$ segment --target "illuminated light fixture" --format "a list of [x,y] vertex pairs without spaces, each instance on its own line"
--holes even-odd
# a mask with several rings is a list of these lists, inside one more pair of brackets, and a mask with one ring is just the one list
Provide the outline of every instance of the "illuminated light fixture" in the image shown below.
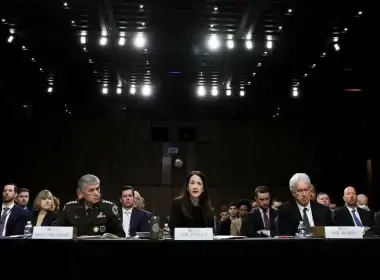
[[294,97],[298,97],[299,96],[299,92],[298,87],[294,86],[292,89],[292,96]]
[[206,90],[204,86],[202,85],[203,86],[198,86],[197,91],[197,95],[200,97],[204,97],[206,94]]
[[150,96],[152,92],[152,89],[150,85],[144,85],[142,89],[142,92],[143,96]]
[[232,40],[227,40],[226,45],[228,49],[233,49],[234,47],[234,41]]
[[87,42],[87,37],[86,39],[87,33],[87,31],[82,31],[80,37],[80,43],[82,44],[86,44]]
[[10,35],[7,40],[9,42],[7,43],[12,43],[14,39],[14,36]]
[[248,50],[252,50],[253,48],[253,44],[251,40],[246,40],[245,42],[245,46]]
[[108,92],[107,84],[104,84],[102,89],[102,93],[105,95],[109,93]]
[[337,44],[334,44],[334,47],[335,51],[339,51],[340,49],[340,48],[339,44],[335,43]]
[[130,90],[130,94],[132,95],[136,94],[136,89],[135,85],[131,85]]
[[226,95],[229,96],[233,95],[232,94],[232,90],[231,89],[227,89],[226,91]]
[[122,92],[122,89],[120,85],[119,85],[116,90],[116,92],[119,96]]
[[207,41],[207,45],[209,49],[214,51],[220,48],[220,40],[217,35],[214,34],[213,33]]
[[213,96],[217,96],[218,94],[218,90],[217,86],[213,86],[211,91],[211,95]]
[[140,33],[138,34],[137,34],[134,40],[134,44],[137,48],[141,48],[140,49],[145,47],[147,42],[146,43],[146,39],[144,35],[145,34]]
[[240,95],[241,97],[245,96],[245,91],[244,90],[240,90]]
[[47,91],[48,93],[52,93],[53,91],[53,87],[49,86],[51,87],[48,87]]

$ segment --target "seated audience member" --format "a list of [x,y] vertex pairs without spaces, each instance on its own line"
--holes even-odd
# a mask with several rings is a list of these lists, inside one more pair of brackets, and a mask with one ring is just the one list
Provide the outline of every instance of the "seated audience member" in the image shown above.
[[150,220],[151,214],[144,210],[139,209],[133,205],[135,205],[135,193],[134,189],[130,186],[126,186],[122,188],[120,193],[121,215],[122,224],[124,232],[125,232],[127,237],[132,236],[136,236],[137,232],[150,232]]
[[33,215],[31,221],[33,226],[51,226],[56,219],[57,215],[54,211],[55,208],[54,201],[52,193],[48,190],[41,190],[37,195],[34,201],[33,206],[33,211],[34,209]]
[[29,201],[29,190],[25,188],[19,188],[18,191],[17,198],[16,196],[15,202],[22,208],[29,212],[32,212],[32,208],[28,207]]
[[315,186],[312,184],[310,184],[311,188],[310,195],[310,201],[314,202],[316,201],[316,197],[317,195]]
[[368,206],[368,197],[366,195],[362,194],[358,194],[357,197],[357,205],[358,207],[366,210],[371,211],[369,207]]
[[344,207],[337,208],[333,213],[333,217],[334,221],[337,226],[343,226],[372,227],[375,223],[374,216],[372,212],[361,208],[357,206],[357,197],[356,190],[353,186],[348,186],[344,191],[343,199],[345,203]]
[[278,218],[277,222],[279,235],[289,235],[294,236],[297,232],[300,221],[302,221],[307,232],[310,231],[310,227],[317,226],[332,226],[333,222],[331,212],[328,207],[311,201],[311,184],[309,176],[304,173],[298,173],[293,175],[289,182],[289,187],[294,200],[288,202],[282,205],[278,209]]
[[53,197],[53,201],[54,207],[53,211],[55,212],[59,212],[60,208],[60,201],[57,197]]
[[2,203],[0,223],[0,236],[23,235],[25,226],[29,217],[29,215],[27,211],[16,204],[15,203],[15,199],[17,196],[17,186],[14,184],[8,184],[3,187],[2,198]]
[[272,209],[277,210],[280,205],[282,205],[282,201],[276,198],[273,198],[272,203]]
[[218,226],[219,231],[218,234],[223,235],[231,235],[231,225],[233,220],[235,220],[239,219],[239,207],[237,203],[233,202],[230,202],[228,208],[228,218],[221,221],[220,222]]
[[239,218],[234,220],[231,220],[231,223],[230,234],[236,236],[240,236],[241,234],[241,227],[244,219],[247,217],[248,213],[250,213],[251,209],[251,204],[249,200],[242,200],[238,202],[239,212]]
[[249,237],[272,236],[276,235],[275,219],[277,216],[277,211],[270,207],[271,203],[271,198],[269,188],[265,186],[260,186],[255,189],[255,199],[257,204],[257,208],[252,211],[243,222],[241,229],[241,235]]
[[209,198],[208,189],[205,175],[199,171],[192,171],[188,176],[182,191],[182,194],[172,202],[170,217],[170,227],[173,233],[175,228],[200,228],[209,227],[213,228],[213,223],[214,221],[211,204]]
[[[229,206],[225,205],[221,207],[220,212],[220,218],[217,222],[216,229],[216,234],[218,235],[222,235],[221,232],[226,230],[227,229],[223,228],[223,223],[228,219],[229,219],[228,207]],[[227,234],[229,235],[230,233],[228,232]]]

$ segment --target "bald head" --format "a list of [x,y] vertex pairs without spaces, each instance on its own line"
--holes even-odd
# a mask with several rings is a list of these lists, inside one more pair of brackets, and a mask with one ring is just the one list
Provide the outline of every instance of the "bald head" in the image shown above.
[[357,203],[357,195],[355,187],[349,186],[344,189],[343,201],[344,200],[346,205],[350,207],[355,207]]

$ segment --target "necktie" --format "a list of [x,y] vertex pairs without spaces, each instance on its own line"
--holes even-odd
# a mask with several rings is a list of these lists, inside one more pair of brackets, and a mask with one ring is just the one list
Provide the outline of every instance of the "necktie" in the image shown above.
[[[5,221],[7,216],[10,209],[9,207],[4,207],[3,210],[3,212],[0,219],[0,236],[3,236],[3,233],[5,225]],[[5,237],[5,234],[4,235]]]
[[308,208],[304,208],[303,211],[303,216],[302,218],[305,229],[308,234],[310,231],[310,222],[307,215]]
[[265,230],[269,230],[270,228],[270,222],[268,218],[267,211],[267,209],[262,209],[263,211],[263,218],[264,226]]
[[356,211],[354,208],[352,211],[353,218],[355,225],[356,226],[361,227],[363,226],[360,220],[355,213]]

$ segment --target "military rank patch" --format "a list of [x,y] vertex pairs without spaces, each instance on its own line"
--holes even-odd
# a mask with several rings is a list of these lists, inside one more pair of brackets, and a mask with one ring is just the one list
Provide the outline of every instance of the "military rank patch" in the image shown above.
[[99,229],[96,225],[93,229],[93,232],[96,233],[100,230]]
[[118,209],[117,205],[113,205],[112,207],[112,211],[115,216],[118,216]]
[[103,233],[106,231],[106,227],[104,226],[100,226],[100,232]]

